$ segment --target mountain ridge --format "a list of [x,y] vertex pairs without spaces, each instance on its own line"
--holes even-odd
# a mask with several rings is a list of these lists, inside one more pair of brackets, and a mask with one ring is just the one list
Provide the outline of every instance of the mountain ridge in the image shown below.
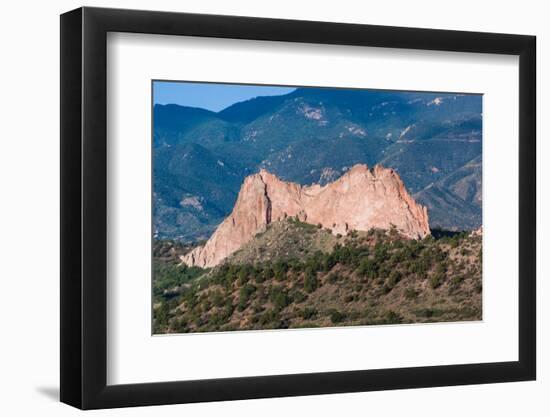
[[[154,190],[157,195],[154,211],[155,237],[191,242],[207,238],[230,212],[236,200],[242,179],[262,168],[274,173],[284,180],[306,185],[313,183],[325,184],[340,176],[356,163],[382,164],[396,170],[411,193],[416,194],[433,183],[448,197],[442,198],[423,193],[423,204],[430,203],[430,217],[440,225],[458,230],[478,228],[481,224],[481,202],[463,200],[450,182],[437,182],[463,168],[471,160],[481,156],[482,144],[481,121],[481,98],[477,96],[448,93],[427,93],[311,88],[299,88],[283,96],[261,97],[232,105],[218,113],[168,107],[176,119],[186,119],[184,122],[154,115]],[[192,159],[183,157],[182,145],[194,144],[202,148]],[[180,201],[187,198],[203,201],[204,213],[192,206],[181,206]],[[211,179],[210,173],[212,169],[219,173],[217,182]],[[474,173],[475,181],[481,181],[481,170]],[[153,112],[162,112],[166,107],[155,107]],[[189,111],[194,117],[180,116]],[[170,190],[162,184],[172,184]]]

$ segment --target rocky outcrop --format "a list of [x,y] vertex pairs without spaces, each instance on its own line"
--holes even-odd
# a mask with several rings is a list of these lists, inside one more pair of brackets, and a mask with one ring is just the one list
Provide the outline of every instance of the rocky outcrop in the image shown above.
[[218,227],[206,244],[195,249],[181,258],[182,262],[190,266],[213,267],[240,248],[257,234],[265,230],[269,223],[295,215],[299,220],[331,229],[334,233],[346,234],[352,230],[366,231],[372,228],[390,229],[393,225],[403,236],[414,239],[422,238],[430,233],[428,221],[427,209],[414,201],[407,191],[399,176],[394,170],[376,166],[370,170],[366,165],[358,164],[332,183],[322,186],[317,184],[306,186],[284,181],[264,170],[245,178],[232,212]]

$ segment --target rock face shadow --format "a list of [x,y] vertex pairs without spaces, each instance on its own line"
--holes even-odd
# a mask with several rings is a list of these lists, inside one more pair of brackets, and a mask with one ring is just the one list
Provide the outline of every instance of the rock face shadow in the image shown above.
[[51,400],[58,402],[60,397],[60,392],[59,387],[55,386],[46,386],[44,387],[36,387],[36,391],[45,397],[49,398]]

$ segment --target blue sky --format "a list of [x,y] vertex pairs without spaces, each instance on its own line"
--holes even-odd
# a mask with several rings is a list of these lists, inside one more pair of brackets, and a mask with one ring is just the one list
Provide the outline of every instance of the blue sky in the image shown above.
[[295,90],[295,88],[289,87],[280,87],[249,85],[181,82],[154,81],[153,86],[153,100],[154,104],[178,104],[193,107],[197,107],[206,109],[217,112],[235,103],[253,98],[259,96],[266,96],[287,94]]

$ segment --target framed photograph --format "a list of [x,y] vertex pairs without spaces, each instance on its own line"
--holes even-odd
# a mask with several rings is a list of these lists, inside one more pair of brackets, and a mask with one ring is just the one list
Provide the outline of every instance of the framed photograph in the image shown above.
[[536,375],[535,37],[531,36],[114,9],[82,8],[61,15],[61,402],[87,409],[533,380]]

